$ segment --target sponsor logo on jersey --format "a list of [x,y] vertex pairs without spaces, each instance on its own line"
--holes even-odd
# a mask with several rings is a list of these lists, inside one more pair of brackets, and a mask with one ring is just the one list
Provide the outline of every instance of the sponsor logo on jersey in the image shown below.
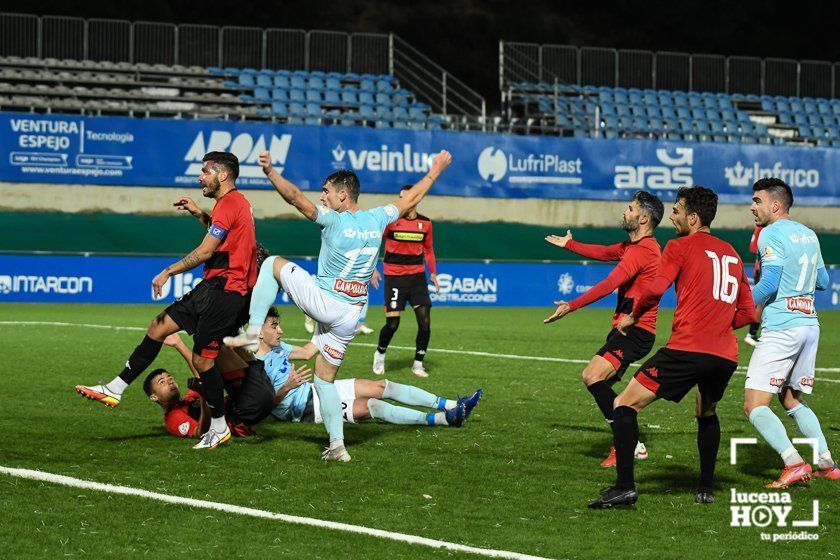
[[813,300],[807,297],[788,297],[786,300],[786,306],[789,311],[800,312],[808,315],[812,315],[816,313]]
[[424,233],[410,232],[398,231],[394,231],[392,235],[394,239],[398,241],[415,242],[419,242],[424,240],[425,235]]
[[334,291],[345,294],[352,297],[360,297],[368,294],[368,284],[357,281],[350,281],[339,279],[335,279],[333,286]]
[[691,186],[693,182],[693,148],[675,148],[675,156],[671,156],[667,149],[661,148],[656,150],[656,156],[660,165],[616,165],[614,171],[614,185],[618,188],[634,189],[673,190],[685,186]]
[[813,387],[814,385],[814,378],[808,377],[802,377],[800,380],[800,385],[805,386]]
[[343,360],[344,356],[344,353],[332,347],[327,344],[324,344],[323,349],[326,354],[335,359],[339,360]]
[[771,377],[770,380],[770,385],[774,387],[781,387],[785,380],[785,378],[777,378]]

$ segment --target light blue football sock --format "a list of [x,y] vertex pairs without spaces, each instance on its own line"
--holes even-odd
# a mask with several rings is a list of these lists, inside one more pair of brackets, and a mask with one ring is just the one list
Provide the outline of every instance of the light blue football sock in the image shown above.
[[813,438],[817,440],[818,444],[818,454],[823,455],[828,449],[827,441],[824,435],[817,417],[813,411],[803,403],[787,411],[787,414],[792,417],[801,433],[807,438]]
[[252,292],[249,311],[249,332],[261,330],[270,307],[275,303],[280,287],[279,282],[274,276],[273,270],[276,256],[271,256],[266,258],[262,265],[255,285]]
[[344,439],[342,410],[340,397],[334,383],[325,381],[316,375],[314,378],[314,386],[320,402],[321,415],[325,426],[328,432],[331,444],[336,441]]
[[787,466],[801,462],[802,458],[793,446],[780,419],[776,416],[768,406],[760,406],[753,409],[748,418],[752,424],[765,440],[782,458]]
[[440,399],[447,400],[440,397],[440,398],[427,391],[413,386],[397,383],[386,379],[386,383],[382,398],[396,401],[407,405],[441,409],[440,404]]
[[357,322],[360,325],[365,323],[368,310],[368,304],[367,301],[363,307]]
[[372,398],[368,400],[367,406],[372,418],[377,419],[394,424],[403,424],[422,425],[427,424],[426,414],[417,410],[396,406],[378,399]]

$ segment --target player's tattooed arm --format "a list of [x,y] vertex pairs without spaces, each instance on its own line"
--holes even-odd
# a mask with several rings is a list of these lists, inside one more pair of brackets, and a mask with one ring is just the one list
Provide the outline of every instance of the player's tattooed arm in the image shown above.
[[159,297],[166,282],[171,276],[190,270],[207,261],[223,241],[208,233],[200,245],[181,260],[168,266],[155,277],[152,282],[153,293],[154,297]]

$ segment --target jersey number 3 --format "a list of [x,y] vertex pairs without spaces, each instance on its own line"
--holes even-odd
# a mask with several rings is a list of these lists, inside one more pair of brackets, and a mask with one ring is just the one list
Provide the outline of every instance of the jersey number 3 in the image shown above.
[[736,300],[739,286],[738,279],[730,274],[729,267],[733,264],[737,264],[738,260],[736,257],[729,255],[724,255],[720,257],[712,251],[706,250],[705,252],[712,262],[713,268],[714,282],[712,292],[713,299],[731,304]]

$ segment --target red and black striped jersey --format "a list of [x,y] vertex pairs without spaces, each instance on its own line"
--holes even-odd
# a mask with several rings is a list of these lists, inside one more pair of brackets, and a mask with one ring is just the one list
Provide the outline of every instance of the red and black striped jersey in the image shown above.
[[433,232],[431,220],[418,213],[413,219],[403,217],[387,226],[383,234],[385,241],[384,268],[384,276],[404,276],[425,273],[425,265],[428,265],[430,274],[436,274],[436,261],[433,246]]

